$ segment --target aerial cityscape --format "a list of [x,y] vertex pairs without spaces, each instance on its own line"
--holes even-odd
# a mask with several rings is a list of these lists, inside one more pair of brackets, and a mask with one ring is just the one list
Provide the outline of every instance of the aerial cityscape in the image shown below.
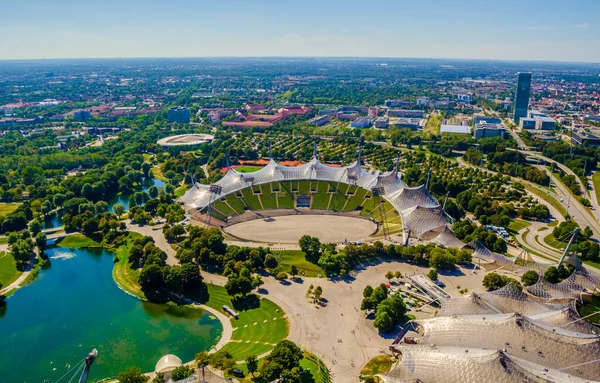
[[[199,4],[181,1],[34,2],[5,4],[0,30],[14,38],[0,41],[0,379],[8,383],[113,382],[127,383],[204,382],[279,383],[600,382],[600,27],[586,17],[600,11],[600,4],[585,0],[586,7],[551,0],[536,14],[513,15],[479,2],[426,1],[424,5],[378,0],[363,9],[342,10],[351,4],[306,2],[300,9],[284,2]],[[481,33],[456,25],[447,34],[438,22],[454,20],[462,13]],[[430,29],[418,31],[410,16],[429,12]],[[534,7],[511,0],[501,7]],[[392,24],[401,13],[405,24]]]

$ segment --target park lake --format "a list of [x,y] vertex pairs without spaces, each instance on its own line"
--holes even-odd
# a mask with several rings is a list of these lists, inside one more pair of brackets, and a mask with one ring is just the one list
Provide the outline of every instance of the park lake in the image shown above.
[[50,261],[33,283],[20,289],[6,301],[5,306],[0,308],[0,367],[3,382],[55,382],[72,367],[76,366],[95,347],[99,353],[96,365],[92,368],[89,382],[113,376],[131,366],[136,366],[145,371],[153,371],[156,363],[163,355],[171,353],[178,355],[184,361],[192,360],[197,352],[207,350],[216,344],[222,332],[222,327],[219,321],[207,313],[199,310],[143,302],[120,290],[112,278],[113,254],[101,249],[74,249],[52,248],[46,251]]

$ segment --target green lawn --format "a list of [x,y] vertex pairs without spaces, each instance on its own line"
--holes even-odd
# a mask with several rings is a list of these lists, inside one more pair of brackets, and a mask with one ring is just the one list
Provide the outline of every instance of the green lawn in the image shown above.
[[92,239],[82,234],[74,234],[64,237],[57,245],[58,247],[69,248],[97,247],[101,245]]
[[22,273],[21,271],[17,270],[16,263],[13,257],[10,253],[0,252],[0,288],[7,286],[11,283],[15,281]]
[[549,203],[555,208],[565,217],[567,216],[567,211],[563,205],[557,200],[553,197],[545,192],[537,188],[529,186],[528,184],[524,184],[525,189],[539,197]]
[[[301,377],[301,383],[330,383],[331,379],[328,368],[323,361],[313,354],[305,352],[304,357],[300,362],[300,366],[306,371]],[[226,374],[226,377],[231,377],[243,383],[268,383],[260,377],[260,373],[256,373],[256,376],[252,376],[248,371],[246,363],[236,364],[235,368],[243,371],[245,376],[246,377],[241,379],[231,374]],[[259,359],[259,364],[265,359]]]
[[118,261],[114,263],[112,275],[115,281],[122,289],[144,300],[147,299],[146,298],[138,282],[140,271],[139,269],[132,269],[128,261],[130,249],[132,248],[134,240],[143,236],[140,233],[128,232],[127,245],[118,248],[116,252],[116,257]]
[[227,204],[221,200],[217,200],[213,205],[214,209],[216,209],[220,212],[226,217],[237,215],[235,211]]
[[22,203],[0,203],[0,216],[5,216],[15,211],[21,204]]
[[237,214],[241,214],[244,213],[245,209],[244,210],[245,205],[244,205],[243,201],[234,194],[230,194],[225,197],[225,199],[229,205]]
[[508,226],[508,229],[517,232],[530,226],[531,226],[531,223],[520,219],[513,219]]
[[600,203],[600,172],[595,172],[592,177],[592,180],[595,193],[595,197],[597,202]]
[[257,211],[263,210],[262,205],[261,205],[257,195],[254,195],[254,194],[251,188],[246,188],[241,191],[245,202],[250,209]]
[[263,167],[255,166],[240,166],[235,168],[236,171],[242,173],[250,173],[255,172],[261,169]]
[[[584,317],[593,313],[600,311],[600,295],[594,295],[591,302],[583,305],[578,309],[579,314]],[[585,320],[595,324],[600,324],[600,313],[595,314],[590,316]]]
[[559,220],[555,220],[551,222],[547,225],[550,227],[554,227],[557,226],[559,222],[557,221]]
[[442,115],[438,114],[431,113],[428,118],[424,128],[424,133],[428,134],[439,135],[441,126],[443,120]]
[[558,249],[565,249],[568,243],[557,240],[552,233],[550,233],[544,237],[543,240],[548,246]]
[[249,308],[244,310],[232,302],[224,287],[207,284],[208,300],[206,305],[224,313],[222,307],[225,305],[235,309],[239,314],[238,319],[230,318],[234,331],[232,337],[233,341],[228,343],[224,348],[232,354],[232,358],[237,361],[244,360],[249,356],[262,354],[272,349],[273,345],[286,338],[289,332],[289,327],[288,322],[282,309],[270,300],[266,299],[260,299],[260,306],[253,308]]
[[302,276],[311,277],[324,276],[325,274],[323,270],[317,265],[313,263],[307,261],[304,254],[301,250],[284,250],[276,252],[276,256],[279,262],[279,264],[285,272],[289,273],[292,265],[294,265],[298,268],[300,275],[305,274]]
[[274,183],[270,185],[268,184],[262,185],[260,186],[261,192],[260,199],[262,203],[263,208],[266,209],[277,209],[277,201],[276,196],[271,190],[271,186],[279,183]]
[[390,356],[384,355],[379,356],[375,357],[369,361],[361,371],[360,375],[365,376],[373,376],[378,374],[382,374],[390,371],[394,363]]
[[174,194],[176,197],[180,197],[184,195],[185,193],[189,188],[189,186],[187,185],[182,185],[175,189]]

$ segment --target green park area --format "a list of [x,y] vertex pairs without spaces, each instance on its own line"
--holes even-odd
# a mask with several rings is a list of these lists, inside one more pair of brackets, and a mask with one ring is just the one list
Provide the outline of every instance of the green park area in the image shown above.
[[274,345],[287,337],[289,330],[289,324],[282,309],[270,300],[266,299],[260,299],[255,295],[249,295],[246,299],[238,298],[233,302],[224,287],[215,285],[207,284],[208,300],[203,304],[229,315],[222,309],[225,304],[239,313],[238,319],[230,318],[233,329],[232,340],[224,346],[223,350],[229,352],[235,361],[241,361],[250,356],[259,356],[273,349]]
[[578,312],[583,317],[587,317],[588,321],[597,325],[600,325],[600,295],[597,294],[593,296],[591,301],[586,303],[579,307]]
[[557,200],[546,192],[541,190],[536,187],[530,186],[526,184],[524,186],[526,190],[537,196],[547,202],[551,204],[563,217],[567,217],[567,211],[563,205]]
[[0,216],[5,216],[15,211],[21,204],[19,203],[0,203]]
[[378,374],[382,374],[390,371],[394,363],[391,357],[387,355],[381,355],[375,357],[369,361],[361,371],[360,375],[364,377],[371,376],[375,376]]
[[116,256],[112,274],[115,281],[121,288],[133,295],[145,300],[146,298],[138,281],[140,269],[132,269],[129,263],[129,254],[135,240],[142,237],[139,233],[129,232],[126,245],[119,247],[116,251]]
[[289,274],[292,266],[296,266],[297,269],[300,276],[311,277],[325,276],[325,273],[317,264],[307,261],[304,253],[300,250],[282,250],[275,253],[282,271],[283,271]]
[[595,195],[596,200],[599,204],[600,202],[600,172],[595,172],[592,177],[593,184]]
[[74,235],[69,235],[65,237],[58,242],[57,246],[65,248],[75,248],[98,247],[102,247],[99,243],[88,237],[82,234],[72,234]]
[[[301,375],[301,383],[331,383],[331,377],[328,369],[324,362],[314,355],[308,352],[304,352],[304,358],[300,361],[300,365],[305,372]],[[231,373],[226,376],[237,379],[242,383],[268,383],[263,379],[261,378],[259,374],[253,375],[249,373],[246,362],[235,366],[235,368],[243,371],[245,378],[234,377]],[[263,359],[258,360],[259,366],[263,360]]]
[[508,229],[516,233],[532,225],[530,224],[532,223],[519,219],[513,219],[508,226]]
[[22,273],[17,268],[16,262],[11,254],[7,252],[0,252],[0,288],[7,286],[16,280]]

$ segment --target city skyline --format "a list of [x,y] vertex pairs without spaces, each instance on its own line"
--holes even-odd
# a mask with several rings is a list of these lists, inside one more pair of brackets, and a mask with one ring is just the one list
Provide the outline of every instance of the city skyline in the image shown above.
[[415,3],[378,0],[365,5],[349,2],[334,1],[323,3],[310,0],[301,5],[268,1],[252,4],[232,0],[228,5],[190,2],[132,1],[75,2],[70,0],[49,3],[35,0],[26,3],[12,2],[4,4],[0,20],[0,33],[7,38],[0,40],[0,60],[67,58],[250,57],[354,57],[468,59],[530,61],[600,62],[600,26],[589,16],[600,12],[600,3],[589,0],[579,1],[577,8],[563,1],[547,1],[542,9],[536,4],[508,1],[490,10],[489,4],[475,1],[452,3],[433,0]]

